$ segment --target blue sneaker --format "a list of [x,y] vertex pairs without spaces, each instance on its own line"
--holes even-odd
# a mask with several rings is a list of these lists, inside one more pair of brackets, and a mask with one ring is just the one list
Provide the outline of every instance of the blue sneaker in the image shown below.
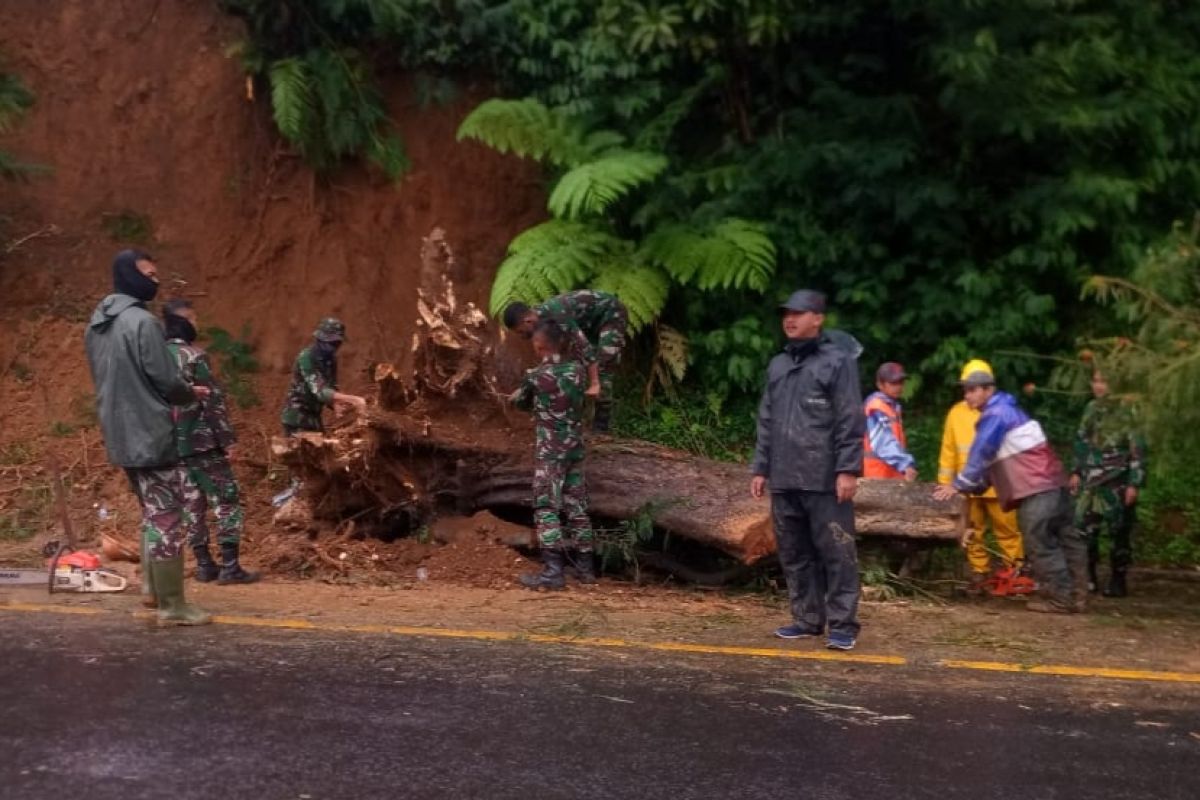
[[795,623],[775,629],[775,634],[778,638],[787,639],[796,639],[816,637],[821,635],[822,631],[818,629]]
[[855,648],[856,638],[848,634],[830,633],[826,643],[827,648],[832,650],[849,651]]

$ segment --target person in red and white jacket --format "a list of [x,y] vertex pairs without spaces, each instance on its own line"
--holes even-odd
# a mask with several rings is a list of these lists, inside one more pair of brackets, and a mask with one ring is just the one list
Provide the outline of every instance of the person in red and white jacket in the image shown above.
[[1056,613],[1082,612],[1087,606],[1087,560],[1086,537],[1073,525],[1073,508],[1062,463],[1048,442],[1040,424],[1021,409],[1012,395],[997,390],[993,375],[982,371],[969,374],[962,382],[966,404],[981,411],[966,466],[951,484],[937,487],[933,497],[945,501],[960,493],[978,496],[993,484],[1003,509],[1015,509],[1041,597],[1028,603],[1029,610]]

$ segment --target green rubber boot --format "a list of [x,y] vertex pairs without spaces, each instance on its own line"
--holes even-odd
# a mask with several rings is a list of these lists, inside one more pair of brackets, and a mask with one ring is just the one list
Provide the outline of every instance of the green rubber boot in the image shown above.
[[150,568],[150,561],[148,543],[144,531],[139,528],[141,580],[142,585],[141,594],[141,603],[143,607],[152,609],[157,607],[157,599],[155,595]]
[[169,625],[202,625],[211,623],[212,616],[200,608],[188,604],[184,597],[184,566],[182,554],[172,559],[151,562],[152,580],[158,600],[158,624]]

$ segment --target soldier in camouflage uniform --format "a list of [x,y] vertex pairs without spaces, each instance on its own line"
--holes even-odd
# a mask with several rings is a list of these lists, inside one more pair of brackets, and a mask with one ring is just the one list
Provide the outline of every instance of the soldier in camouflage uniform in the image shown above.
[[579,290],[556,296],[533,308],[519,302],[510,304],[504,312],[505,326],[529,338],[539,321],[553,321],[568,335],[570,355],[584,364],[588,371],[588,385],[585,395],[597,398],[593,429],[598,432],[608,432],[611,417],[613,376],[626,342],[628,315],[626,308],[614,294],[596,290]]
[[363,410],[367,406],[364,397],[337,392],[337,352],[345,338],[345,325],[336,318],[327,317],[321,320],[313,334],[314,343],[300,351],[294,363],[292,382],[289,387],[281,418],[285,437],[301,431],[322,432],[323,426],[321,417],[324,406],[347,405]]
[[104,298],[94,311],[85,336],[85,346],[96,393],[96,409],[110,463],[125,469],[142,505],[144,570],[148,575],[160,624],[199,625],[211,622],[210,614],[186,602],[183,571],[183,508],[188,479],[178,455],[171,416],[172,406],[207,398],[208,390],[202,386],[191,387],[184,381],[164,339],[162,327],[144,306],[158,294],[157,266],[148,254],[128,249],[118,254],[113,264],[113,293]]
[[533,412],[536,430],[534,492],[534,515],[545,568],[540,574],[521,576],[521,583],[530,588],[560,589],[564,587],[563,566],[568,543],[574,546],[580,583],[594,583],[593,533],[587,511],[588,500],[583,465],[585,450],[582,435],[582,412],[585,384],[584,373],[579,363],[562,356],[564,332],[554,322],[541,322],[533,332],[533,348],[542,360],[538,366],[528,372],[511,399],[516,407]]
[[1104,376],[1097,372],[1092,377],[1093,398],[1086,408],[1076,436],[1074,470],[1070,480],[1071,491],[1076,494],[1076,524],[1088,537],[1090,590],[1095,591],[1098,585],[1099,539],[1102,527],[1107,526],[1113,541],[1110,556],[1111,574],[1103,593],[1107,597],[1122,597],[1127,595],[1126,573],[1132,560],[1131,535],[1136,516],[1136,502],[1146,477],[1145,446],[1133,410],[1129,405],[1109,396],[1109,388]]
[[[194,344],[197,333],[196,311],[187,299],[175,299],[164,305],[163,314],[168,348],[178,363],[184,380],[191,386],[205,386],[209,391],[206,399],[172,407],[177,449],[192,482],[185,492],[184,523],[189,529],[189,542],[196,559],[196,580],[203,582],[217,580],[219,584],[253,583],[259,579],[259,574],[245,571],[238,562],[244,516],[239,497],[239,488],[229,461],[236,439],[229,420],[225,394],[214,378],[207,353]],[[217,566],[210,552],[207,512],[211,504],[218,526],[217,543],[220,549],[223,565]]]

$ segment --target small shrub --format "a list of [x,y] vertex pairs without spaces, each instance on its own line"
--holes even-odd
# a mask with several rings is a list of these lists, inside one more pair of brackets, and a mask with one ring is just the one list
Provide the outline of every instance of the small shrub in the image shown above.
[[205,334],[209,341],[208,351],[218,357],[223,386],[239,408],[256,407],[262,403],[248,375],[258,371],[260,366],[254,355],[254,346],[249,342],[250,328],[248,323],[243,327],[239,338],[219,327],[206,328]]
[[153,231],[149,217],[130,210],[102,214],[102,225],[113,241],[124,243],[143,244],[151,239]]
[[77,427],[70,423],[61,420],[57,420],[52,425],[50,429],[51,435],[57,437],[67,437],[72,435],[77,432]]

